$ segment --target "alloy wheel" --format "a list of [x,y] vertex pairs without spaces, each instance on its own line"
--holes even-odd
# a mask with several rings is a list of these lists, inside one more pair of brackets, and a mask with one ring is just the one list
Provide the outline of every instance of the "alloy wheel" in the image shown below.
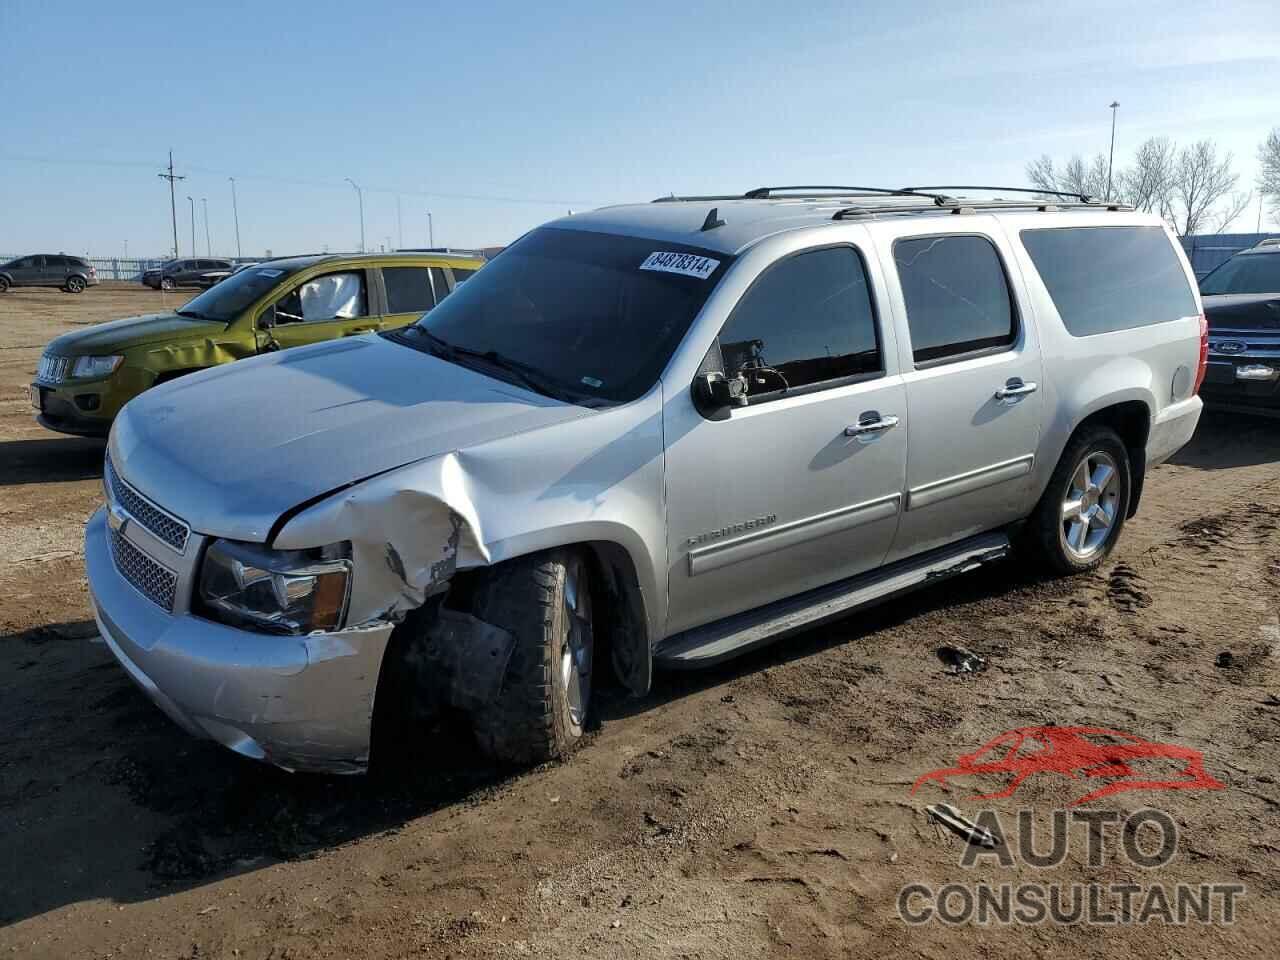
[[582,727],[587,713],[591,690],[591,675],[593,652],[593,633],[589,592],[586,588],[584,571],[581,562],[573,562],[566,568],[564,594],[564,613],[569,627],[562,649],[559,667],[561,683],[565,691],[570,717],[576,727]]
[[1102,451],[1094,451],[1084,457],[1072,473],[1061,507],[1060,535],[1062,544],[1069,555],[1078,561],[1088,561],[1105,548],[1113,533],[1119,507],[1121,488],[1118,466],[1112,456]]

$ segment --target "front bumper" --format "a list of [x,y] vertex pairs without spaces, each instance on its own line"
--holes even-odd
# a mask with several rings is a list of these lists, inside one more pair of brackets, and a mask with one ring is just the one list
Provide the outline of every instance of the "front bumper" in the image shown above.
[[1271,349],[1256,356],[1245,354],[1229,356],[1210,354],[1206,378],[1201,392],[1207,402],[1280,409],[1280,352]]
[[85,558],[94,615],[107,645],[129,675],[166,714],[191,735],[216,741],[240,754],[290,770],[356,774],[366,769],[369,755],[373,704],[382,658],[393,626],[389,623],[307,636],[275,636],[240,630],[181,612],[170,614],[135,589],[116,569],[109,546],[105,507],[94,514],[86,527]]

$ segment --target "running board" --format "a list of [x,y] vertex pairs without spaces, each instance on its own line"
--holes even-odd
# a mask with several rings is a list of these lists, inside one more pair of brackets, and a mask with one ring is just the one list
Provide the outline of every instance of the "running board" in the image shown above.
[[667,669],[691,669],[707,667],[792,634],[844,616],[856,610],[894,596],[966,572],[1009,554],[1011,541],[1005,533],[988,533],[894,564],[677,634],[662,641],[654,652],[655,663]]

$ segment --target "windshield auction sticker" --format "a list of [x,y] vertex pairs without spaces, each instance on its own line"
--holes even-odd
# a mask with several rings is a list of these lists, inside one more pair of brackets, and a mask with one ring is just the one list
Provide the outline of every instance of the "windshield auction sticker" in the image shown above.
[[671,252],[654,252],[640,265],[640,269],[680,274],[706,280],[720,264],[719,260],[696,255]]
[[[1118,794],[1144,794],[1151,800],[1171,791],[1227,789],[1207,770],[1201,751],[1177,744],[1159,743],[1113,728],[1042,726],[1008,730],[950,766],[926,772],[910,788],[913,796],[951,792],[960,806],[935,801],[925,810],[936,831],[961,844],[960,866],[969,876],[940,886],[923,882],[906,883],[898,892],[898,915],[906,923],[1057,925],[1233,924],[1247,892],[1244,884],[1200,877],[1196,883],[1161,872],[1177,859],[1182,840],[1177,822],[1168,812],[1149,806],[1109,809],[1106,801]],[[992,801],[1017,800],[1026,781],[1047,774],[1065,778],[1081,787],[1062,809],[1036,810],[1027,795],[1017,809],[1000,812],[987,805]],[[1089,883],[1067,882],[1057,870],[1065,864],[1088,865]],[[993,781],[1004,784],[999,790],[982,790]],[[1043,872],[1027,877],[1024,867]],[[965,782],[978,793],[966,796]]]

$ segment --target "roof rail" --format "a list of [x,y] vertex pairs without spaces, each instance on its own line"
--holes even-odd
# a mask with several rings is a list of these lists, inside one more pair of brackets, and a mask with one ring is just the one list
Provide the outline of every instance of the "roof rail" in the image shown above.
[[830,195],[907,196],[922,196],[931,198],[940,206],[953,198],[934,193],[926,193],[914,188],[887,188],[856,186],[829,185],[811,186],[796,186],[759,187],[748,191],[743,195],[743,199],[769,199],[780,193],[793,193],[799,191],[809,191],[799,194],[798,198],[820,197]]
[[1072,198],[1084,203],[1093,203],[1100,204],[1105,202],[1085,193],[1068,192],[1035,188],[973,185],[936,185],[928,186],[904,188],[907,192],[914,192],[926,190],[973,190],[996,191],[1030,194],[1040,196],[1050,196]]
[[[1050,201],[1029,199],[1025,200],[1010,200],[996,199],[988,200],[963,198],[951,199],[944,203],[905,205],[890,207],[870,207],[848,206],[837,211],[831,219],[838,220],[850,219],[861,216],[947,211],[953,214],[973,213],[979,210],[1018,209],[1046,212],[1060,209],[1059,205]],[[1128,211],[1134,208],[1120,204],[1108,204],[1077,202],[1074,206],[1100,207],[1108,211]]]

